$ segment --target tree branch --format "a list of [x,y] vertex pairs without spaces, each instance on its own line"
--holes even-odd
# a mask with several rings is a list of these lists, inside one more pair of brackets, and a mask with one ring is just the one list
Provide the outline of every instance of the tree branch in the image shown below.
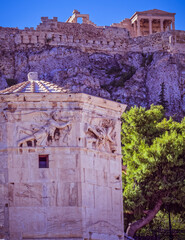
[[155,206],[152,210],[147,211],[147,216],[135,222],[129,224],[128,228],[127,229],[126,234],[132,237],[134,236],[134,235],[138,230],[146,225],[153,219],[160,209],[162,204],[163,204],[162,200],[160,200],[162,199],[158,200]]

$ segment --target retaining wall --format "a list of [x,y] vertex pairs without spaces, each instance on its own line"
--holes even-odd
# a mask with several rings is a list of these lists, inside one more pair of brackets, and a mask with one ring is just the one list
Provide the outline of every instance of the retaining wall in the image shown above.
[[15,49],[20,50],[27,48],[38,47],[45,45],[56,46],[61,46],[76,47],[86,52],[103,52],[111,54],[130,52],[153,52],[157,51],[178,52],[185,52],[185,31],[170,31],[162,33],[158,33],[143,37],[131,38],[127,30],[122,28],[110,27],[95,27],[91,25],[86,24],[70,23],[60,23],[55,31],[48,30],[40,24],[35,31],[33,28],[27,28],[23,30],[18,29],[14,28],[0,28],[0,44],[4,49],[11,50]]

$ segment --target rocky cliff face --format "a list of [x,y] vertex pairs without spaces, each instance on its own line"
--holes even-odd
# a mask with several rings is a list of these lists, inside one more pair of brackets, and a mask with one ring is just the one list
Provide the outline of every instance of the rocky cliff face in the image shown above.
[[13,48],[9,50],[2,45],[0,52],[0,88],[4,89],[14,80],[21,82],[27,80],[27,73],[31,71],[38,71],[40,79],[53,82],[68,89],[72,92],[83,92],[97,96],[110,99],[124,103],[130,106],[134,105],[148,107],[151,103],[156,104],[160,101],[161,85],[164,82],[164,95],[165,99],[168,103],[168,115],[176,115],[181,118],[185,112],[185,54],[176,53],[172,54],[165,52],[157,51],[152,53],[130,52],[120,54],[91,53],[85,52],[75,47],[59,46],[50,46],[48,45],[22,49]]

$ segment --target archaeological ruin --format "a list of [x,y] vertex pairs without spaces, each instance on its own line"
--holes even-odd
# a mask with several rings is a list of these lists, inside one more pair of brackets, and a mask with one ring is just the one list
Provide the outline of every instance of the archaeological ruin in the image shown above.
[[113,24],[112,26],[126,28],[129,32],[132,37],[145,36],[155,33],[160,32],[164,32],[170,30],[175,30],[175,13],[171,13],[156,9],[145,11],[139,12],[135,12],[133,16],[129,19],[126,19],[121,22],[117,24]]
[[28,73],[28,81],[15,85],[0,92],[0,105],[1,117],[0,126],[1,130],[0,173],[0,238],[13,240],[24,239],[77,239],[81,240],[96,239],[119,240],[123,235],[123,214],[121,170],[120,116],[125,109],[126,105],[99,98],[81,93],[67,93],[66,90],[54,84],[38,79],[38,73]]
[[[109,26],[98,26],[91,21],[88,14],[82,14],[76,9],[66,22],[61,22],[56,18],[41,17],[41,22],[35,29],[26,27],[24,29],[0,27],[0,160],[0,239],[13,240],[31,239],[40,240],[54,240],[58,239],[69,240],[124,240],[121,168],[121,145],[120,141],[121,115],[125,110],[126,106],[142,106],[147,108],[152,104],[158,104],[162,83],[164,87],[164,98],[168,104],[166,111],[167,116],[183,117],[185,113],[185,31],[175,30],[175,14],[156,9],[145,11],[137,12],[129,18]],[[82,24],[78,23],[78,18],[82,18]]]

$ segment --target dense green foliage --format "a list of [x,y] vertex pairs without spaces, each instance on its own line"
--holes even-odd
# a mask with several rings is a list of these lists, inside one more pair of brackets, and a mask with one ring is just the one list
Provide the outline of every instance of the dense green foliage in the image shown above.
[[168,101],[165,100],[165,83],[164,82],[160,84],[161,88],[161,90],[159,96],[159,100],[158,104],[163,106],[166,111],[168,108]]
[[[146,226],[140,230],[138,234],[145,236],[148,235],[148,236],[152,236],[153,232],[157,232],[156,233],[161,230],[168,230],[169,228],[169,217],[167,212],[165,212],[159,211],[158,213],[151,223]],[[175,230],[185,230],[185,221],[180,214],[171,214],[171,219],[172,229]]]
[[168,121],[164,116],[164,108],[161,106],[153,106],[148,110],[136,107],[132,108],[122,116],[122,141],[123,165],[127,166],[126,174],[123,174],[123,188],[124,208],[127,218],[127,223],[141,218],[148,212],[146,211],[153,209],[158,200],[162,200],[163,204],[160,210],[170,209],[171,212],[182,214],[185,214],[185,117],[180,123],[176,122],[171,118]]

